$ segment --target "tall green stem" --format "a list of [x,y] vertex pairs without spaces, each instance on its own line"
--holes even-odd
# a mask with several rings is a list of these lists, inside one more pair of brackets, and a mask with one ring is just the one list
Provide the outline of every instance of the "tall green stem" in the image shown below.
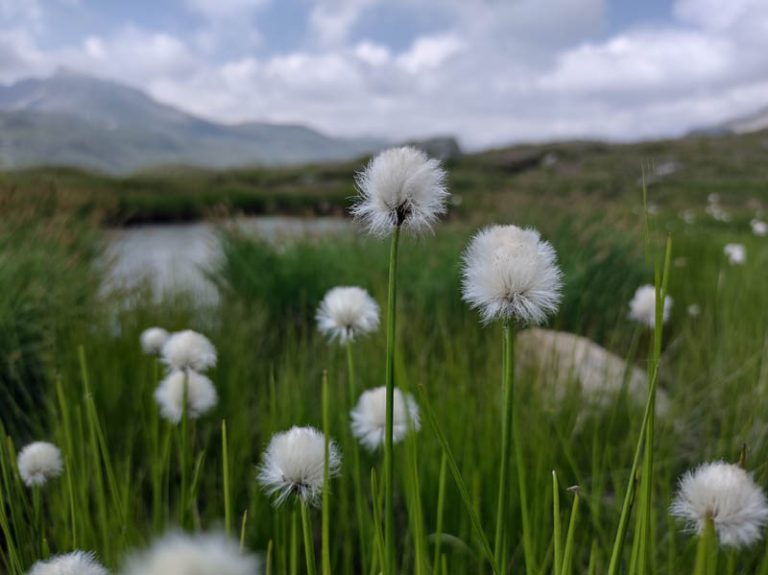
[[327,371],[324,371],[322,382],[322,407],[324,442],[324,458],[323,481],[322,504],[322,539],[321,544],[322,575],[331,575],[330,554],[330,508],[329,485],[330,475],[329,468],[330,434],[329,391]]
[[180,493],[180,499],[179,520],[181,529],[186,529],[187,509],[188,475],[188,376],[186,371],[184,371],[182,402],[182,414],[179,447],[179,459],[181,480]]
[[[151,429],[153,449],[152,470],[152,505],[153,525],[155,532],[160,531],[162,525],[163,491],[163,475],[165,463],[163,449],[164,441],[161,441],[160,433],[161,423],[160,417],[157,413],[153,411]],[[156,389],[159,383],[160,373],[160,364],[158,359],[154,357],[152,367],[152,388]]]
[[394,367],[396,316],[396,291],[397,259],[400,231],[400,226],[396,226],[393,233],[391,243],[389,269],[388,296],[387,339],[386,364],[386,425],[384,458],[385,476],[385,515],[384,519],[385,529],[386,562],[385,571],[386,575],[394,575],[396,558],[395,549],[394,506],[394,473],[393,450],[393,420],[394,398]]
[[672,248],[671,236],[666,243],[663,273],[656,272],[656,295],[655,328],[653,334],[653,344],[650,356],[648,375],[649,382],[648,397],[633,460],[628,484],[624,499],[607,575],[617,575],[620,568],[623,547],[635,494],[637,473],[640,466],[640,458],[644,453],[642,473],[643,487],[641,493],[643,506],[641,510],[640,533],[641,569],[645,568],[645,553],[650,545],[650,538],[652,533],[650,507],[652,495],[654,430],[656,394],[660,363],[663,332],[663,316],[664,304],[667,294]]
[[296,509],[294,508],[291,513],[291,525],[290,548],[290,562],[289,571],[290,575],[298,575],[299,568],[298,565],[299,561],[298,540],[298,519]]
[[697,553],[694,571],[694,575],[708,575],[716,573],[717,555],[717,546],[716,535],[713,522],[711,518],[707,518],[704,529],[700,536],[697,547]]
[[226,420],[222,420],[222,466],[223,482],[224,500],[225,522],[225,531],[228,537],[232,535],[232,510],[230,484],[229,454],[228,449],[228,440]]
[[33,506],[34,514],[34,531],[36,540],[35,545],[40,554],[44,548],[45,537],[44,533],[42,515],[42,503],[40,487],[35,485],[32,489]]
[[[359,539],[360,551],[360,557],[364,558],[368,557],[367,549],[369,537],[368,524],[365,518],[365,506],[363,495],[361,477],[361,469],[359,448],[357,444],[353,442],[351,449],[352,453],[352,474],[354,486],[355,498],[355,507],[357,522],[357,534]],[[352,409],[355,404],[357,397],[357,386],[355,376],[353,347],[352,342],[348,342],[346,346],[348,387],[349,397],[349,409]]]
[[506,494],[508,489],[509,449],[511,429],[513,395],[514,391],[513,357],[514,335],[511,322],[507,320],[503,326],[502,392],[503,396],[501,441],[499,461],[500,465],[497,501],[496,526],[494,549],[494,557],[501,573],[506,573],[506,563],[504,550],[506,543],[506,535],[505,526],[507,522],[506,512],[507,506]]
[[300,504],[303,533],[307,571],[307,575],[316,575],[316,571],[314,547],[311,524],[309,513],[310,513],[308,504],[301,500]]
[[556,575],[561,573],[563,561],[562,548],[562,530],[560,506],[559,487],[556,471],[552,470],[553,490],[553,530],[554,554],[553,573]]
[[440,567],[440,558],[443,529],[443,520],[445,501],[445,489],[447,469],[447,456],[443,452],[441,460],[438,488],[437,513],[437,518],[435,532],[435,545],[433,563],[433,575],[438,575]]

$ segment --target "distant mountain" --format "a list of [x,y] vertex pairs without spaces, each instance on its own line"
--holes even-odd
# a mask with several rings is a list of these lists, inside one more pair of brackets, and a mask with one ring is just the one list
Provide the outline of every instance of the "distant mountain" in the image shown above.
[[48,78],[23,80],[9,86],[0,86],[0,168],[15,168],[39,165],[68,165],[119,173],[124,173],[158,165],[181,164],[220,168],[254,164],[290,164],[351,159],[384,147],[387,142],[373,138],[339,138],[328,136],[304,126],[263,123],[228,125],[207,121],[158,102],[139,90],[116,83],[69,72],[59,72]]
[[693,134],[742,134],[755,132],[768,129],[768,106],[751,114],[741,116],[717,125],[701,129],[694,130]]
[[768,129],[768,106],[752,114],[740,117],[726,123],[722,126],[731,133],[740,134],[753,132]]

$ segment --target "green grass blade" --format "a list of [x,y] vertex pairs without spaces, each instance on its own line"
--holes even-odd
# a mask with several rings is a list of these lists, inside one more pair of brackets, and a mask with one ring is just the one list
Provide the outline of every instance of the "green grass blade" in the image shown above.
[[437,420],[423,386],[419,384],[418,388],[420,399],[429,423],[439,442],[447,459],[448,465],[456,484],[475,533],[480,542],[482,551],[494,573],[498,574],[499,572],[492,549],[485,533],[478,515],[454,457],[451,451],[446,438]]

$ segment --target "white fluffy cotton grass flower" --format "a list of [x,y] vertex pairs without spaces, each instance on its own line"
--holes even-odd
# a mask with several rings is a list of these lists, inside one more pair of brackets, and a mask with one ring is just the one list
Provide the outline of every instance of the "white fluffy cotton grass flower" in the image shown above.
[[205,376],[194,371],[186,371],[174,370],[163,379],[155,392],[155,399],[160,408],[161,414],[164,418],[176,424],[180,422],[183,416],[185,388],[186,384],[187,412],[189,417],[195,419],[212,409],[218,402],[217,392],[211,380]]
[[350,287],[344,286],[334,288],[328,291],[319,306],[316,315],[319,331],[325,335],[331,340],[337,340],[343,344],[353,341],[360,336],[374,332],[379,328],[379,306],[366,290],[359,287]]
[[[647,284],[638,288],[629,304],[629,318],[649,327],[652,329],[656,326],[656,289],[653,285]],[[668,321],[673,303],[672,297],[666,295],[664,301],[662,316],[662,322],[665,323]]]
[[681,478],[676,496],[671,508],[672,515],[684,521],[688,530],[701,536],[706,526],[707,521],[711,520],[721,546],[734,548],[750,546],[762,538],[762,531],[768,520],[768,504],[761,488],[755,483],[750,474],[739,466],[719,461],[702,465],[693,471],[689,471]]
[[152,327],[142,331],[140,338],[140,342],[143,352],[148,355],[159,355],[171,335],[165,329],[158,327]]
[[71,553],[56,556],[48,560],[35,563],[27,575],[109,575],[108,571],[96,561],[94,554],[81,551],[75,551]]
[[358,198],[352,209],[353,216],[364,224],[373,235],[384,236],[399,227],[418,233],[429,229],[439,216],[446,211],[446,200],[449,195],[445,184],[446,176],[438,161],[430,158],[423,152],[413,147],[399,147],[386,150],[374,157],[356,179]]
[[496,225],[479,231],[472,239],[463,256],[463,299],[472,307],[479,310],[485,323],[495,320],[514,321],[521,325],[542,323],[546,317],[557,310],[561,298],[562,280],[554,248],[533,229],[523,229],[513,225]]
[[63,463],[60,450],[51,443],[39,441],[27,445],[19,453],[17,459],[18,468],[21,477],[27,487],[40,487],[44,485],[51,479],[60,476],[63,471]]
[[149,549],[129,557],[122,572],[123,575],[260,575],[261,571],[259,562],[254,556],[242,553],[237,542],[219,533],[190,535],[173,533],[165,536],[154,543]]
[[723,251],[731,265],[743,265],[746,261],[747,256],[746,253],[746,249],[743,244],[730,243],[725,246]]
[[768,236],[768,223],[757,219],[750,220],[751,229],[753,234],[758,237],[763,237]]
[[[386,387],[382,386],[377,388],[365,391],[360,397],[354,409],[350,412],[351,420],[351,427],[353,434],[365,448],[372,452],[383,446],[385,439],[386,409]],[[400,389],[395,387],[393,397],[393,443],[400,442],[411,431],[418,431],[420,427],[420,421],[418,405],[410,394],[403,393]]]
[[[278,507],[293,494],[304,503],[310,505],[319,505],[324,487],[325,444],[324,434],[315,428],[294,426],[290,430],[274,434],[263,456],[257,479],[270,497],[275,496],[274,503]],[[329,440],[329,456],[328,461],[329,477],[338,476],[341,468],[341,455],[335,442]]]
[[191,330],[186,330],[172,334],[162,348],[162,360],[173,370],[190,370],[201,372],[215,366],[217,359],[216,349],[210,341],[203,335]]

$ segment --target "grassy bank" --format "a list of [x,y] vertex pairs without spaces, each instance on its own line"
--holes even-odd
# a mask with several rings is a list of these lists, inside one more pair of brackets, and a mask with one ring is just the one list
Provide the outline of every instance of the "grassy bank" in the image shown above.
[[[636,205],[643,169],[651,186],[653,202],[672,213],[696,205],[702,205],[709,193],[721,193],[728,209],[740,210],[764,193],[768,172],[762,160],[765,132],[745,135],[691,138],[623,145],[588,142],[520,146],[464,156],[450,164],[450,186],[454,193],[453,216],[460,217],[504,211],[512,214],[548,206],[566,207],[575,213],[594,211],[595,201],[605,208],[612,205]],[[56,191],[77,199],[82,208],[98,210],[112,224],[121,225],[144,222],[193,220],[224,212],[255,214],[343,214],[354,192],[353,177],[361,161],[344,164],[278,168],[247,168],[219,171],[178,167],[120,177],[114,177],[67,168],[41,168],[0,173],[0,192],[16,191],[29,196]]]

